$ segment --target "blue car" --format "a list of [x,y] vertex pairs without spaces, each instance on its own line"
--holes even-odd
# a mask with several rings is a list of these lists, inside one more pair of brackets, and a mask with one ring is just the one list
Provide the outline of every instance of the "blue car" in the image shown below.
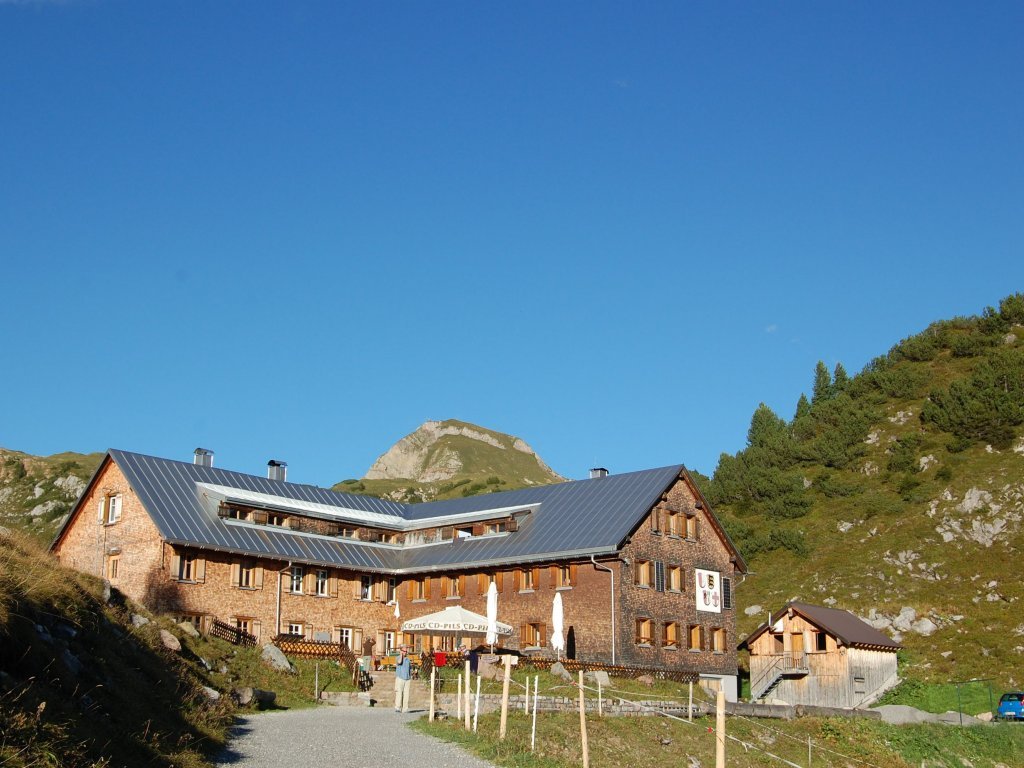
[[997,717],[1006,720],[1024,720],[1024,693],[1020,692],[1010,692],[1004,694],[1000,700],[997,711]]

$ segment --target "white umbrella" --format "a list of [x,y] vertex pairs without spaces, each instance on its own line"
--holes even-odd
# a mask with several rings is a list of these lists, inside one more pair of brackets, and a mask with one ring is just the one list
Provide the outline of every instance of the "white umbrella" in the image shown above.
[[485,642],[492,647],[497,641],[498,632],[497,627],[497,607],[498,595],[495,582],[492,580],[489,585],[486,595],[487,625]]
[[556,656],[560,659],[560,653],[564,650],[565,646],[563,635],[563,623],[564,619],[561,593],[556,593],[553,600],[552,613],[551,619],[552,625],[551,646],[556,652]]
[[[408,620],[401,625],[402,632],[416,632],[470,634],[486,634],[487,628],[487,618],[481,615],[456,606],[452,606],[435,613]],[[497,621],[496,626],[498,635],[507,636],[512,634],[512,626]]]

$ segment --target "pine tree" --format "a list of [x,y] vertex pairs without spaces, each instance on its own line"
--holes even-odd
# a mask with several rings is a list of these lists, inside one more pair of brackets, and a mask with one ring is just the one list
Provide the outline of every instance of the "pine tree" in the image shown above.
[[800,397],[797,404],[793,420],[795,422],[809,415],[811,409],[811,405],[805,394],[801,393]]
[[832,383],[830,374],[826,366],[823,361],[818,361],[816,366],[812,398],[812,403],[817,404],[829,399],[832,394]]
[[833,377],[833,381],[831,390],[833,394],[837,394],[845,390],[850,381],[850,378],[841,362],[838,362],[835,367]]

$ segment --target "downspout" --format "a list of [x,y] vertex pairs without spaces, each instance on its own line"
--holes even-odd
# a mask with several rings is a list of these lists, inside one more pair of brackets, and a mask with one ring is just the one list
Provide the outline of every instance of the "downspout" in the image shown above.
[[594,568],[609,572],[611,579],[611,600],[610,604],[611,612],[611,664],[615,667],[616,661],[616,644],[615,603],[614,570],[597,562],[593,554],[590,558]]

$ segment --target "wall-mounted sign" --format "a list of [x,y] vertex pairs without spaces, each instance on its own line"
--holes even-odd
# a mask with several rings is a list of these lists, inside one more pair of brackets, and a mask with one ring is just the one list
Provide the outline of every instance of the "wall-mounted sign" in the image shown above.
[[695,575],[696,587],[695,591],[696,601],[696,607],[697,611],[720,613],[722,605],[721,580],[720,572],[699,569],[695,569]]

